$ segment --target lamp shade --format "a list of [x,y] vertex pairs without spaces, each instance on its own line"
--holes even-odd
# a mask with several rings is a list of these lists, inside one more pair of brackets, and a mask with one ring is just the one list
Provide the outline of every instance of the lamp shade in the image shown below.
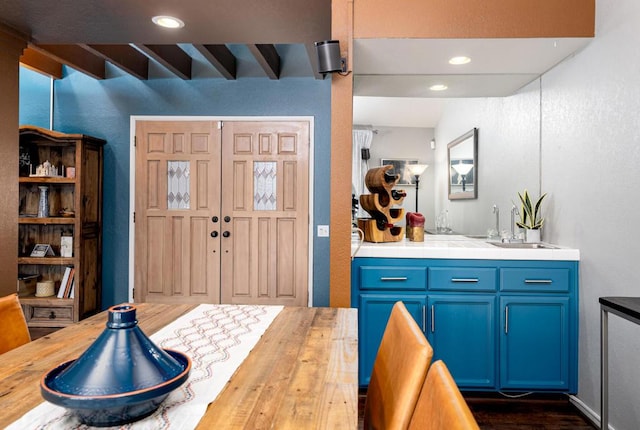
[[452,164],[452,166],[457,173],[461,175],[467,175],[473,167],[473,164],[464,164],[461,162],[456,163],[458,164]]
[[412,176],[419,176],[425,171],[428,166],[427,164],[408,164],[406,167],[409,171]]

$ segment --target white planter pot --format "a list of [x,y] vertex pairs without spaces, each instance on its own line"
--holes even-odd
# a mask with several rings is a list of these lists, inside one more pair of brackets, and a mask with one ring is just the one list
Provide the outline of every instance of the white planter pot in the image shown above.
[[526,229],[525,232],[525,241],[528,243],[537,243],[541,242],[541,230],[539,229]]

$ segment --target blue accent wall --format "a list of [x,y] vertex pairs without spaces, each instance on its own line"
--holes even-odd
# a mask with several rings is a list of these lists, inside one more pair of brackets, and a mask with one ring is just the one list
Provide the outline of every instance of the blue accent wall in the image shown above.
[[[276,81],[266,78],[245,78],[232,81],[208,76],[186,80],[173,77],[162,77],[142,81],[132,77],[107,64],[107,80],[96,80],[66,67],[64,78],[54,82],[54,129],[63,132],[82,133],[105,139],[105,157],[103,233],[103,308],[126,301],[128,297],[129,246],[130,182],[130,115],[193,116],[313,116],[315,128],[314,141],[314,223],[313,230],[315,234],[317,224],[329,224],[330,212],[330,145],[331,87],[330,80],[316,80],[312,78],[282,78]],[[329,238],[315,238],[313,249],[313,306],[329,306]],[[21,99],[30,95],[30,81],[21,82]],[[30,114],[21,111],[21,121]]]
[[51,78],[23,67],[20,67],[20,73],[19,77],[20,81],[19,120],[21,125],[33,125],[44,128],[49,128],[50,122],[50,104]]

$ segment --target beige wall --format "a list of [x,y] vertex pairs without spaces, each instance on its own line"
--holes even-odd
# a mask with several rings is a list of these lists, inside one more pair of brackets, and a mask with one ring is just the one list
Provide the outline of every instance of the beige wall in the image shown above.
[[17,273],[18,228],[17,224],[18,208],[18,193],[17,172],[18,161],[19,93],[19,58],[27,43],[17,35],[4,31],[0,26],[0,92],[2,96],[0,100],[0,159],[3,167],[0,171],[0,242],[0,297],[16,291]]
[[379,0],[356,0],[354,10],[354,38],[496,38],[549,37],[592,37],[594,33],[595,7],[595,0],[427,0],[405,0],[401,1]]

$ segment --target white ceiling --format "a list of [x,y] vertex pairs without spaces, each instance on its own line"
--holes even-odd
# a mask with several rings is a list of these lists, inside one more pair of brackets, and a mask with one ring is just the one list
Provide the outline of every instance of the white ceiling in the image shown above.
[[[354,123],[385,126],[414,127],[436,127],[446,98],[473,97],[492,97],[509,96],[588,44],[591,38],[532,38],[510,39],[354,39],[353,69],[354,77]],[[448,63],[449,58],[462,55],[470,57],[472,61],[466,65],[454,66]],[[428,88],[435,83],[448,85],[447,91],[433,92]]]

